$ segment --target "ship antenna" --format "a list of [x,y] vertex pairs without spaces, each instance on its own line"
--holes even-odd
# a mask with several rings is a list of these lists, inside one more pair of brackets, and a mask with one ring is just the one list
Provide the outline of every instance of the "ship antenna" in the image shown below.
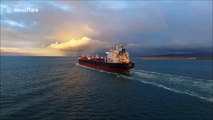
[[119,48],[119,40],[117,40],[116,46],[116,50],[120,49]]

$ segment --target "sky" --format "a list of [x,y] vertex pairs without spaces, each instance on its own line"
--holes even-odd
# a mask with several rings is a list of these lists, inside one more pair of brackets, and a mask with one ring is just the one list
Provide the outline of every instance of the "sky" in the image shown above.
[[53,1],[41,1],[1,1],[1,55],[15,55],[50,56],[73,56],[81,54],[82,52],[88,54],[103,53],[107,50],[112,49],[116,43],[123,44],[130,53],[130,55],[144,56],[151,55],[176,54],[199,53],[203,53],[205,52],[212,53],[212,0],[198,1],[136,1],[65,1]]

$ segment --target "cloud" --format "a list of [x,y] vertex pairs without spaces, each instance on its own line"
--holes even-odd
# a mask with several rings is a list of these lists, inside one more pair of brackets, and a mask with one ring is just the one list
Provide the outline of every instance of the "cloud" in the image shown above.
[[50,45],[47,47],[50,48],[62,50],[79,50],[86,45],[88,45],[91,41],[89,38],[85,37],[81,38],[83,39],[78,40],[72,39],[66,42],[60,43],[57,42]]
[[66,53],[75,51],[76,52],[81,51],[89,53],[99,52],[101,52],[97,50],[101,50],[106,49],[112,47],[112,44],[108,43],[104,41],[97,40],[93,40],[87,37],[84,37],[78,40],[74,39],[72,39],[71,40],[64,42],[58,43],[58,42],[50,44],[47,48],[52,49],[60,50]]
[[93,29],[93,28],[86,24],[76,24],[78,25],[70,23],[59,27],[54,33],[48,34],[45,38],[53,40],[59,42],[64,42],[70,39],[81,39],[83,35],[84,36],[89,36],[89,37],[93,35],[94,37],[94,35],[98,35],[99,33]]
[[15,21],[9,20],[3,20],[5,21],[1,21],[9,25],[23,28],[24,27],[26,27],[24,25]]
[[125,1],[99,1],[98,4],[98,8],[103,9],[120,10],[125,9],[126,8],[128,3]]
[[2,47],[0,49],[1,51],[1,55],[7,55],[5,56],[9,55],[22,56],[31,56],[29,55],[38,56],[62,56],[66,55],[62,52],[57,50],[50,50],[46,48],[37,48],[29,49],[13,48]]

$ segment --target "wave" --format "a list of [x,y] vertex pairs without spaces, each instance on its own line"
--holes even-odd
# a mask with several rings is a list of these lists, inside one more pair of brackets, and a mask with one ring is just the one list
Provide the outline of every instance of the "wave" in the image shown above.
[[209,101],[209,102],[213,102],[213,80],[196,79],[196,78],[181,76],[174,75],[161,73],[149,71],[141,70],[132,70],[131,72],[132,76],[131,77],[125,76],[122,75],[122,77],[134,80],[138,80],[142,82],[147,84],[151,84],[165,89],[168,90],[178,93],[186,94],[192,96]]
[[76,65],[86,68],[87,68],[101,72],[116,75],[116,77],[121,77],[127,79],[133,80],[137,80],[146,84],[150,84],[167,90],[178,93],[185,94],[192,96],[211,102],[213,102],[213,80],[208,80],[200,79],[189,77],[175,75],[162,73],[155,72],[151,71],[139,70],[134,70],[134,69],[130,71],[130,75],[121,74],[117,73],[108,72],[87,67],[80,65],[77,63]]

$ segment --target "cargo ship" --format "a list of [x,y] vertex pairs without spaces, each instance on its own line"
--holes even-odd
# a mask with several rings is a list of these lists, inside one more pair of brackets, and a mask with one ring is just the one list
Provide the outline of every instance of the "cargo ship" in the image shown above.
[[90,56],[84,56],[83,53],[80,57],[79,55],[78,61],[80,65],[95,69],[100,70],[106,71],[109,72],[129,72],[130,69],[134,68],[135,65],[134,62],[131,61],[129,57],[129,53],[125,50],[124,46],[120,45],[116,45],[116,46],[115,50],[112,50],[112,49],[107,52],[105,52],[105,57],[99,57],[98,54],[95,56],[94,57]]

